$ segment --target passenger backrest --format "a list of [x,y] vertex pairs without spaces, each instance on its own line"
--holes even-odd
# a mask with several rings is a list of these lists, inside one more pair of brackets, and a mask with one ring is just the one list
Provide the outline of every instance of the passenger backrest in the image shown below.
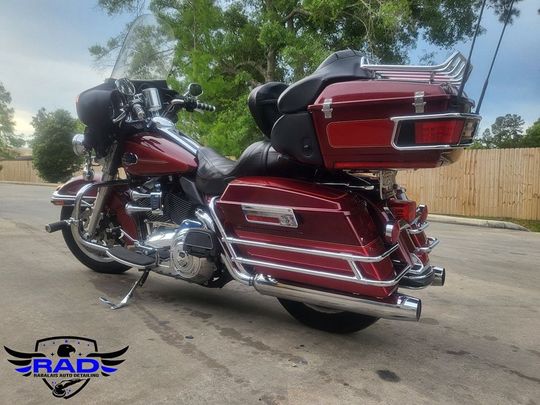
[[281,115],[277,107],[277,101],[282,92],[288,87],[286,84],[278,82],[270,82],[259,86],[252,90],[248,99],[248,105],[251,113],[259,129],[268,137],[270,137],[272,128],[274,124]]

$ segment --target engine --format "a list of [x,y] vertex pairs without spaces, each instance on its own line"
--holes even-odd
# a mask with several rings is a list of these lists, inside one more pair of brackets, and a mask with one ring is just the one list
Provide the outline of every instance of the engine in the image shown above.
[[160,256],[160,265],[152,270],[158,273],[202,285],[215,277],[218,271],[214,258],[216,254],[215,249],[217,245],[214,233],[208,229],[204,221],[196,220],[196,205],[189,201],[182,191],[170,184],[163,186],[158,181],[149,181],[143,185],[130,190],[131,202],[126,205],[126,211],[137,218],[140,232],[143,236],[144,241],[141,245],[157,250]]

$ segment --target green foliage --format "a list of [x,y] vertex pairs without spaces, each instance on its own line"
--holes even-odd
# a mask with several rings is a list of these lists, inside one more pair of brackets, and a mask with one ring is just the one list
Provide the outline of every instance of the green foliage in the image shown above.
[[0,85],[0,158],[10,158],[16,155],[12,148],[22,147],[25,143],[24,139],[14,134],[15,127],[14,116],[14,110],[10,105],[12,100],[9,92],[5,88],[1,82]]
[[[150,7],[154,13],[174,28],[175,37],[180,41],[177,48],[174,76],[169,82],[178,90],[184,90],[189,82],[200,82],[205,90],[204,100],[217,105],[219,109],[217,113],[192,118],[191,125],[202,141],[218,149],[225,154],[238,156],[247,145],[261,136],[248,114],[245,100],[250,90],[259,84],[270,81],[293,82],[312,72],[324,58],[334,51],[347,48],[362,50],[372,59],[390,63],[406,62],[408,53],[420,37],[437,46],[448,47],[472,35],[480,1],[460,0],[397,0],[393,1],[373,0],[231,0],[227,1],[209,0],[151,0]],[[140,9],[140,0],[99,0],[99,4],[110,14],[122,11]],[[93,54],[99,57],[118,44],[113,40],[110,47],[94,47]],[[508,0],[490,0],[490,4],[500,11]]]
[[504,116],[500,116],[496,118],[495,122],[491,125],[491,129],[486,129],[482,135],[480,141],[485,148],[518,148],[523,146],[523,130],[524,120],[518,114],[507,114]]
[[522,143],[524,147],[540,147],[540,119],[538,119],[534,124],[527,129]]
[[71,175],[81,167],[82,159],[73,153],[71,141],[73,135],[76,131],[78,124],[76,119],[72,118],[68,111],[60,109],[53,112],[48,112],[43,108],[33,117],[32,124],[35,130],[34,138],[32,142],[33,152],[33,164],[41,177],[45,180],[51,182],[60,182],[69,179]]

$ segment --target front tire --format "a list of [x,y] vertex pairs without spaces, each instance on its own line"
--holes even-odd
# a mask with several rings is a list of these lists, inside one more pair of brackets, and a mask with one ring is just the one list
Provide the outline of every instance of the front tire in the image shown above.
[[[83,246],[80,246],[76,241],[73,235],[71,227],[62,229],[62,232],[65,243],[73,255],[83,264],[90,269],[99,273],[112,274],[120,274],[130,269],[129,267],[114,261],[108,257],[92,251]],[[64,220],[69,219],[72,215],[73,207],[62,207],[60,220]]]
[[294,301],[278,298],[279,302],[287,311],[291,315],[300,322],[312,328],[334,333],[344,334],[356,332],[370,326],[376,322],[379,318],[350,312],[334,310]]

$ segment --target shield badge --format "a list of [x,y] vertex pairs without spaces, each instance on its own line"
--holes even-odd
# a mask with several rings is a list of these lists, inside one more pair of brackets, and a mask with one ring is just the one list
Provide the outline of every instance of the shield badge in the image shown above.
[[82,390],[89,382],[90,378],[83,378],[69,370],[70,366],[75,369],[77,358],[85,358],[88,354],[98,352],[97,342],[95,340],[81,337],[67,336],[58,336],[49,338],[37,340],[35,346],[35,351],[45,354],[48,358],[52,360],[53,369],[60,363],[67,366],[57,373],[51,373],[50,376],[42,378],[47,387],[51,390],[53,395],[61,398],[68,399],[72,397]]

